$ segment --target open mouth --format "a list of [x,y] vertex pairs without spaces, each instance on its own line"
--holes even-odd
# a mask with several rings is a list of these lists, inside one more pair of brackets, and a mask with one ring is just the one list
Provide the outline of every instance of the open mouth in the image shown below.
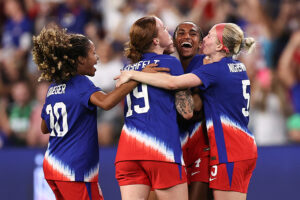
[[183,42],[182,44],[181,42],[181,47],[188,48],[192,48],[192,44],[189,42]]

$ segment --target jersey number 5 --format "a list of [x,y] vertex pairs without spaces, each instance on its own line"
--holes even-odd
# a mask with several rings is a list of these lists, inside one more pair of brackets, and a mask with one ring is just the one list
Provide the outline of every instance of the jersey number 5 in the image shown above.
[[[134,105],[133,108],[135,112],[139,114],[148,112],[149,108],[150,108],[149,104],[148,93],[148,89],[146,84],[141,84],[141,91],[139,92],[137,86],[132,92],[133,96],[136,98],[143,98],[144,100],[144,107],[140,107],[140,105]],[[129,93],[126,97],[128,109],[126,115],[126,117],[128,117],[132,115],[133,113],[132,107],[132,103],[131,98]]]
[[[50,136],[56,136],[55,133],[56,132],[57,133],[57,137],[63,137],[68,131],[67,115],[66,106],[63,102],[58,102],[53,106],[53,108],[51,104],[48,104],[46,108],[46,111],[49,116],[50,114],[50,125],[51,131]],[[62,128],[60,125],[59,121],[61,121]],[[55,129],[55,132],[54,131]]]
[[243,97],[247,100],[247,106],[245,109],[243,106],[242,111],[242,112],[245,117],[248,117],[249,115],[249,111],[250,99],[250,95],[251,94],[247,93],[247,86],[250,86],[250,81],[248,80],[242,80],[243,93]]

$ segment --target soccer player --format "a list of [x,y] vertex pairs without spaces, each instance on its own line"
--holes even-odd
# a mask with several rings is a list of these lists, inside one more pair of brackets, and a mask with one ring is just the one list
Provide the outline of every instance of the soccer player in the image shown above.
[[[202,101],[200,96],[202,95],[198,88],[191,88],[195,106],[193,120],[187,121],[181,118],[180,118],[179,122],[182,134],[181,133],[182,140],[183,156],[187,170],[187,175],[189,186],[189,200],[205,200],[209,199],[209,188],[208,184],[209,180],[209,150],[208,139],[205,127],[205,122],[203,116]],[[194,22],[187,21],[182,23],[180,23],[176,28],[173,37],[174,45],[177,50],[179,57],[185,73],[188,73],[208,62],[204,55],[199,54],[203,38],[201,30]]]
[[209,181],[209,185],[213,190],[213,195],[215,200],[225,200],[229,199],[246,200],[247,192],[249,182],[256,164],[257,154],[257,147],[254,140],[253,134],[248,130],[250,95],[250,82],[248,78],[245,65],[239,61],[231,58],[239,53],[242,49],[246,49],[249,53],[254,47],[255,42],[253,38],[244,38],[244,33],[237,24],[228,23],[214,25],[204,40],[203,49],[203,53],[211,59],[211,64],[204,65],[195,70],[190,73],[179,76],[173,76],[161,73],[155,74],[146,74],[142,72],[132,71],[122,72],[117,86],[131,79],[151,85],[168,89],[180,89],[198,86],[203,92],[203,102],[206,120],[206,123],[210,146],[210,160],[211,170]]
[[78,34],[70,34],[56,26],[49,26],[48,28],[44,28],[39,35],[33,38],[33,58],[41,73],[40,79],[46,80],[52,83],[49,87],[41,115],[43,120],[41,126],[43,133],[50,133],[50,138],[44,160],[43,167],[46,180],[52,189],[57,199],[76,200],[103,199],[102,193],[98,183],[99,157],[99,152],[97,133],[97,114],[96,106],[100,107],[106,110],[110,109],[122,100],[138,83],[132,82],[107,94],[103,93],[100,88],[95,87],[93,84],[85,75],[93,76],[96,70],[94,66],[97,63],[98,57],[95,53],[95,48],[93,43],[85,36]]
[[[125,107],[125,123],[120,137],[115,164],[116,168],[116,177],[119,183],[123,200],[146,199],[148,198],[150,190],[153,189],[158,199],[171,200],[188,200],[188,195],[185,169],[183,165],[182,153],[179,135],[179,129],[176,120],[176,110],[186,118],[191,118],[193,113],[192,104],[192,97],[185,91],[180,91],[176,92],[162,89],[143,84],[139,84],[126,98]],[[159,66],[170,68],[170,74],[175,75],[179,75],[183,74],[182,66],[176,58],[169,55],[164,55],[163,52],[173,43],[167,29],[159,18],[151,16],[147,16],[136,21],[132,26],[130,30],[130,40],[125,53],[132,63],[124,67],[124,70],[141,70],[147,65],[151,63],[155,63]]]

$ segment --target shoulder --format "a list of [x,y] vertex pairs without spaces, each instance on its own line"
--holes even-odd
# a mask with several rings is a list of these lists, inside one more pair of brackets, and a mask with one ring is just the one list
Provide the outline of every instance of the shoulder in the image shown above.
[[208,75],[212,77],[215,77],[222,74],[222,72],[220,72],[220,68],[221,69],[224,67],[220,67],[220,63],[218,62],[213,62],[215,63],[211,63],[203,65],[200,67],[194,68],[190,73],[196,74],[198,77],[200,74],[204,75]]
[[170,55],[162,54],[160,55],[156,55],[155,58],[161,58],[159,59],[163,60],[178,61],[179,63],[179,61],[176,57],[171,55]]
[[89,80],[87,76],[79,75],[77,75],[73,77],[72,80],[78,82],[89,82]]
[[86,76],[82,75],[75,75],[75,76],[70,79],[70,80],[67,84],[68,86],[68,83],[69,83],[75,86],[76,87],[83,88],[81,87],[86,87],[88,85],[94,85],[92,81]]
[[162,54],[164,55],[158,55],[154,58],[160,60],[160,62],[168,63],[177,64],[181,66],[181,64],[179,60],[175,57],[170,55],[166,55]]
[[205,65],[204,64],[202,68],[217,69],[217,67],[220,71],[222,67],[227,66],[232,63],[233,64],[238,64],[242,62],[235,60],[234,60],[230,57],[227,57],[223,58],[219,61],[211,63],[209,63]]
[[205,63],[203,63],[205,56],[206,55],[200,54],[202,55],[198,54],[194,56],[189,64],[187,70],[186,68],[186,73],[187,73],[194,70],[195,69],[203,65]]
[[244,64],[242,62],[236,59],[234,59],[231,57],[227,57],[223,58],[220,62],[225,64],[232,63],[241,63]]
[[197,60],[202,60],[207,56],[203,54],[198,54],[194,56],[194,59]]

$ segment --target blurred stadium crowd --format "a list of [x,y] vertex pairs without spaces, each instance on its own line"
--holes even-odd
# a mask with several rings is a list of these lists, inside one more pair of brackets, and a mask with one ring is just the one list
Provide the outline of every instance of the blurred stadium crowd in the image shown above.
[[[133,22],[144,15],[153,14],[162,19],[172,35],[178,23],[189,20],[198,24],[202,28],[204,36],[214,24],[222,22],[232,22],[240,25],[247,35],[256,38],[257,46],[255,52],[245,57],[242,53],[239,57],[246,65],[252,87],[251,102],[250,127],[254,134],[258,145],[281,145],[291,143],[300,143],[300,26],[300,1],[293,0],[153,0],[0,0],[0,144],[0,148],[13,146],[46,147],[49,135],[42,135],[40,129],[41,120],[40,115],[48,86],[47,82],[37,82],[38,72],[31,55],[32,36],[38,34],[43,27],[52,21],[70,32],[82,33],[86,35],[95,43],[101,64],[97,66],[97,71],[95,77],[90,77],[92,81],[106,92],[110,91],[115,87],[113,77],[119,74],[119,71],[127,61],[123,55],[123,48],[128,38],[129,29]],[[123,120],[122,103],[110,111],[99,110],[98,123],[99,141],[100,145],[113,145],[117,143]]]

